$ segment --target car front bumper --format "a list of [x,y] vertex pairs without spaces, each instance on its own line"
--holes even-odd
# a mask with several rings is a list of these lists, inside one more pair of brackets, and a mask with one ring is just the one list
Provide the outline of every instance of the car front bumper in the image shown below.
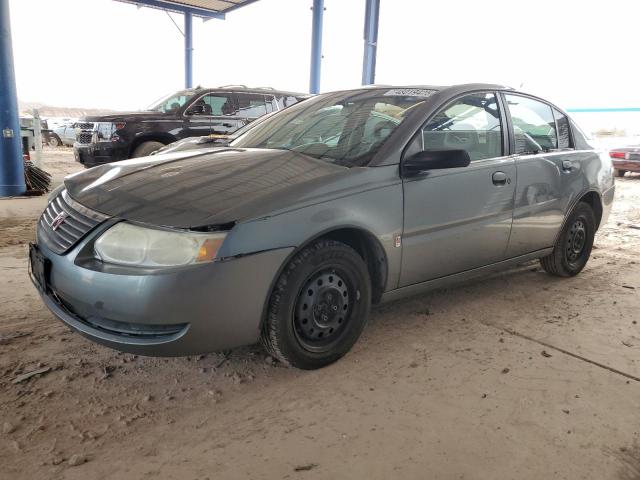
[[150,274],[133,274],[111,273],[84,268],[76,263],[78,255],[90,240],[86,239],[65,255],[57,255],[42,245],[35,246],[47,264],[45,288],[40,288],[39,283],[34,281],[45,304],[53,314],[70,327],[93,341],[121,351],[150,356],[176,356],[206,353],[254,343],[259,339],[261,323],[272,285],[279,269],[293,248],[278,249],[218,262],[176,269]]
[[119,142],[103,142],[87,144],[77,143],[73,144],[75,160],[88,168],[117,161],[128,159],[128,148]]

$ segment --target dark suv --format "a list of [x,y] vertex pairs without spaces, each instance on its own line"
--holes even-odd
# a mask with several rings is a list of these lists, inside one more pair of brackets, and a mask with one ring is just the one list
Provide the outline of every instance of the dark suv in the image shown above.
[[127,159],[146,156],[166,145],[182,138],[209,135],[224,138],[258,117],[282,109],[308,97],[310,95],[263,88],[248,88],[244,86],[225,86],[213,89],[196,88],[179,91],[161,99],[143,111],[125,112],[84,118],[76,124],[76,139],[74,150],[76,160],[86,167]]

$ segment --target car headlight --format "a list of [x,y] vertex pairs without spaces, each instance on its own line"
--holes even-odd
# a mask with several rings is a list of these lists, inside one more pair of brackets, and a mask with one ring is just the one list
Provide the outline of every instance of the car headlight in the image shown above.
[[105,263],[109,263],[129,266],[150,267],[168,267],[210,262],[216,259],[218,251],[226,237],[226,233],[215,233],[181,232],[147,228],[124,222],[120,222],[110,228],[98,238],[94,245],[95,256]]

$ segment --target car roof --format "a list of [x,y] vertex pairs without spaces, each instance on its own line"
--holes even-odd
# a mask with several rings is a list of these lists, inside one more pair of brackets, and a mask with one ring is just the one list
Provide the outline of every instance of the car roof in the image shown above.
[[282,94],[301,97],[307,97],[311,96],[310,94],[276,89],[272,87],[248,87],[244,85],[225,85],[217,87],[204,87],[198,86],[188,90],[192,90],[196,92],[214,91],[225,90],[237,92],[255,93],[268,94],[268,93],[275,94]]
[[468,83],[466,84],[457,84],[444,86],[428,85],[423,84],[399,85],[375,84],[351,89],[339,90],[342,92],[348,92],[369,91],[377,89],[382,90],[396,89],[401,90],[421,89],[426,90],[433,90],[441,92],[458,92],[481,90],[503,90],[514,91],[514,89],[505,85],[485,83]]

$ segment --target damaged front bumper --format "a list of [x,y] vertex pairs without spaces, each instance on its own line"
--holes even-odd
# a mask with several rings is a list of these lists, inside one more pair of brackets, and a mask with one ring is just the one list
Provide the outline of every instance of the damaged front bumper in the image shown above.
[[45,304],[53,314],[70,327],[92,340],[115,349],[137,354],[155,356],[174,356],[200,354],[255,343],[259,338],[262,320],[272,285],[282,264],[291,252],[293,248],[284,248],[206,264],[143,273],[130,268],[110,271],[84,267],[81,253],[98,233],[94,232],[65,254],[56,254],[43,243],[32,245],[30,255],[30,274]]

